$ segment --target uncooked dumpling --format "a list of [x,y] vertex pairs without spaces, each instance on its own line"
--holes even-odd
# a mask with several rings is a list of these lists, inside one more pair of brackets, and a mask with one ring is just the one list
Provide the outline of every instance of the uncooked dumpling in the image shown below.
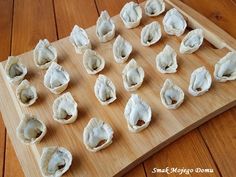
[[126,90],[129,91],[134,91],[138,89],[142,84],[144,79],[144,71],[142,67],[140,67],[134,59],[131,59],[130,61],[125,67],[122,72],[123,83]]
[[70,167],[72,163],[72,156],[70,152],[65,148],[64,147],[60,147],[52,146],[53,147],[49,147],[43,148],[42,153],[40,159],[40,168],[41,172],[44,177],[59,177],[66,173]]
[[52,62],[57,62],[57,52],[56,48],[51,45],[47,39],[43,39],[45,40],[40,40],[36,46],[34,50],[34,61],[36,66],[41,69],[46,69],[50,66]]
[[18,85],[24,78],[27,73],[27,68],[19,61],[20,59],[19,57],[9,56],[7,62],[5,66],[5,70],[8,81],[12,84],[14,84]]
[[92,118],[84,129],[83,136],[83,140],[85,145],[88,150],[92,152],[96,152],[109,146],[112,142],[113,135],[113,131],[110,125],[101,120],[97,118]]
[[96,26],[96,34],[99,39],[100,42],[106,42],[114,38],[115,34],[115,25],[113,21],[110,17],[107,11],[102,11],[100,16],[97,21]]
[[176,72],[178,67],[177,60],[177,55],[173,48],[171,46],[167,45],[166,45],[164,49],[156,56],[156,66],[158,70],[162,73],[174,73]]
[[161,32],[161,28],[159,23],[155,21],[147,25],[142,29],[141,34],[141,44],[144,46],[149,46],[154,44],[159,41],[162,35]]
[[82,28],[76,25],[73,28],[71,34],[70,32],[70,36],[69,39],[73,46],[74,46],[76,53],[81,54],[87,49],[91,49],[91,43],[85,30]]
[[23,80],[18,86],[16,90],[16,94],[17,98],[21,105],[25,106],[29,106],[33,104],[37,99],[38,98],[37,95],[36,88],[34,86],[30,85],[29,81],[27,80]]
[[99,54],[92,50],[88,49],[89,50],[86,50],[83,56],[83,64],[88,74],[96,74],[104,69],[105,65],[105,61],[102,56],[99,55]]
[[215,64],[214,76],[217,81],[221,82],[225,82],[231,80],[235,80],[236,78],[236,52],[230,52],[226,55]]
[[171,80],[167,79],[164,84],[161,90],[160,94],[161,100],[164,106],[169,109],[176,109],[183,103],[184,99],[184,94],[183,90],[172,82]]
[[185,53],[190,54],[198,50],[201,45],[202,45],[204,37],[203,34],[203,30],[201,29],[196,29],[191,31],[184,37],[184,38],[181,43],[180,48],[180,53]]
[[196,96],[202,95],[206,92],[208,91],[211,86],[212,80],[211,76],[208,70],[203,66],[204,67],[197,68],[196,71],[195,69],[191,75],[190,82],[188,90],[191,95]]
[[145,13],[149,16],[154,17],[152,16],[157,16],[164,12],[165,10],[165,2],[162,0],[147,0],[146,4],[145,5]]
[[53,119],[58,122],[63,124],[67,124],[72,123],[77,119],[78,112],[77,108],[77,104],[73,98],[70,92],[68,92],[63,94],[57,98],[55,100],[53,104]]
[[95,84],[94,89],[95,95],[96,97],[102,105],[107,105],[111,103],[116,100],[116,90],[115,86],[111,80],[107,77],[104,75],[102,75],[100,74],[97,79]]
[[167,34],[172,35],[181,36],[184,32],[187,26],[187,24],[183,16],[174,8],[172,8],[166,13],[164,17],[163,22],[164,29]]
[[142,16],[142,10],[140,6],[137,3],[131,2],[127,3],[126,3],[122,9],[120,13],[120,16],[126,28],[128,28],[128,29],[137,27],[140,23]]
[[47,131],[45,124],[37,118],[35,116],[26,114],[26,115],[23,116],[23,118],[17,128],[16,133],[17,131],[17,136],[20,140],[22,143],[27,144],[27,145],[36,143],[40,142],[45,135]]
[[146,128],[149,124],[151,120],[152,112],[150,106],[146,103],[136,94],[132,94],[131,97],[126,105],[124,112],[124,115],[127,121],[128,127],[128,129],[132,132],[139,132]]
[[132,45],[122,37],[119,35],[116,39],[113,45],[113,52],[114,58],[117,63],[123,63],[127,61],[132,51]]
[[59,94],[63,92],[67,87],[70,80],[69,74],[58,64],[54,62],[53,62],[46,72],[46,73],[44,77],[44,86],[49,89],[52,93],[57,94]]

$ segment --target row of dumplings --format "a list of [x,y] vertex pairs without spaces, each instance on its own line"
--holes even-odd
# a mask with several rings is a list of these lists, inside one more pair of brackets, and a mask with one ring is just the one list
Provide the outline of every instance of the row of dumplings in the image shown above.
[[[44,79],[44,84],[52,93],[59,94],[63,92],[67,87],[70,80],[70,76],[57,62],[57,50],[46,39],[39,41],[34,51],[34,61],[36,66],[41,69],[47,69]],[[9,57],[5,68],[7,77],[10,83],[17,84],[16,94],[20,103],[25,106],[30,106],[36,101],[37,97],[36,88],[31,85],[29,81],[23,80],[27,72],[27,68],[20,62],[18,57]],[[83,53],[83,64],[88,74],[96,74],[102,70],[105,66],[105,60],[96,51],[91,50],[92,46],[88,36],[85,30],[75,25],[72,31],[69,39],[75,48],[76,53]],[[40,162],[40,168],[44,176],[56,175],[60,176],[68,170],[72,161],[72,155],[68,150],[62,147],[47,147],[43,149]],[[96,152],[106,147],[112,143],[113,131],[109,124],[97,118],[92,118],[84,129],[83,136],[83,140],[86,147],[89,151]],[[127,122],[128,128],[131,132],[139,132],[148,126],[151,120],[152,111],[149,105],[136,94],[132,94],[125,107],[124,112],[124,116]],[[34,116],[30,115],[25,115],[17,129],[17,135],[22,142],[28,144],[37,143],[43,138],[47,131],[44,123]],[[53,104],[53,119],[63,124],[73,123],[77,118],[78,112],[78,106],[71,94],[67,92],[56,98]],[[124,68],[122,74],[124,88],[128,91],[135,91],[141,86],[144,78],[144,69],[132,58]],[[161,100],[164,106],[170,109],[175,109],[179,107],[184,100],[184,92],[180,87],[174,84],[171,80],[167,79],[164,84],[160,92]],[[100,74],[95,82],[94,91],[96,97],[102,105],[107,105],[116,100],[116,88],[110,78]],[[236,52],[230,52],[216,64],[214,73],[215,79],[222,82],[236,79]],[[189,89],[189,93],[195,96],[204,94],[210,88],[212,81],[210,73],[204,67],[200,67],[193,72],[190,79]],[[170,35],[179,36],[183,34],[187,25],[182,15],[175,9],[171,9],[166,14],[163,20],[164,31]],[[164,73],[175,73],[178,67],[177,60],[177,53],[167,44],[164,49],[156,57],[156,66],[159,72]],[[115,25],[108,13],[104,10],[97,21],[96,30],[96,34],[100,42],[106,42],[114,38],[115,34]],[[134,2],[130,2],[125,5],[121,11],[120,16],[126,28],[133,28],[139,25],[142,17],[142,11],[140,6]],[[200,47],[203,41],[203,31],[200,29],[196,29],[189,32],[182,41],[180,47],[180,53],[193,53]],[[162,35],[159,22],[152,22],[144,27],[141,32],[141,44],[144,46],[149,46],[154,44],[159,41]],[[122,37],[118,36],[113,45],[113,50],[114,60],[118,63],[123,63],[127,61],[132,50],[132,45]],[[145,6],[145,13],[150,16],[156,16],[165,11],[165,3],[161,0],[148,0]]]

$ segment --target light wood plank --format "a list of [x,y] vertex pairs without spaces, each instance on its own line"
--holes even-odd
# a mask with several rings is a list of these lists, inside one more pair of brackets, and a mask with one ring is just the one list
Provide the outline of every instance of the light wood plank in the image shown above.
[[5,169],[5,175],[3,176],[8,177],[15,177],[17,174],[17,177],[23,177],[25,176],[22,170],[22,168],[16,156],[15,150],[14,149],[9,138],[9,136],[7,136],[6,143],[6,152]]
[[[110,1],[104,0],[95,0],[95,2],[96,2],[99,13],[104,10],[107,10],[110,16],[113,16],[119,14],[121,9],[122,9],[122,8],[126,3],[132,1],[130,0],[108,0]],[[137,2],[137,0],[132,0],[135,2]]]
[[[12,22],[13,4],[13,0],[6,1],[2,0],[0,0],[0,25],[0,61],[2,61],[7,58],[7,57],[10,53],[11,33]],[[0,176],[3,177],[4,173],[5,154],[6,134],[5,127],[3,122],[1,112],[0,115]]]
[[[56,34],[55,22],[54,20],[53,5],[52,1],[43,0],[43,1],[36,0],[36,1],[27,0],[23,1],[19,0],[14,0],[14,10],[12,40],[12,55],[16,55],[25,51],[33,49],[37,43],[39,39],[43,38],[47,38],[48,40],[53,41],[57,39]],[[16,175],[16,173],[18,177],[24,176],[24,175],[17,159],[13,148],[8,137],[6,147],[5,175],[7,177],[12,177]],[[27,150],[26,146],[23,145],[18,142],[11,142],[16,145],[14,146],[19,147],[16,151],[18,155]],[[37,164],[32,164],[32,168],[36,168],[37,170],[34,175],[40,174]],[[15,131],[11,132],[13,133],[9,133],[11,137],[15,137]],[[15,130],[17,124],[11,124],[13,130]],[[28,169],[24,169],[25,174],[28,175]],[[26,161],[21,159],[22,166]],[[28,151],[31,155],[33,153]]]
[[[177,177],[182,176],[177,173],[171,173],[170,175],[166,173],[152,173],[157,171],[153,168],[166,169],[166,167],[172,168],[176,168],[183,169],[181,168],[190,169],[200,168],[204,169],[209,168],[207,169],[212,169],[215,171],[212,173],[204,173],[199,174],[194,172],[190,176],[200,176],[215,177],[220,176],[217,169],[198,131],[199,130],[194,130],[171,144],[144,162],[145,167],[146,171],[148,177],[161,176],[163,177],[168,176]],[[183,177],[188,175],[184,174]],[[171,168],[170,170],[169,172],[171,172]]]
[[74,25],[76,24],[83,28],[86,28],[91,26],[95,24],[98,16],[97,14],[97,10],[94,1],[95,0],[54,0],[55,7],[55,11],[57,26],[59,39],[65,37],[69,35]]

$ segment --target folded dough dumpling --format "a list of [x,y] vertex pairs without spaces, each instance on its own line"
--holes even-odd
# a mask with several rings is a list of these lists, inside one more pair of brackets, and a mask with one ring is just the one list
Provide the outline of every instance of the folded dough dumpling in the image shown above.
[[23,80],[20,84],[16,89],[16,94],[17,98],[21,105],[25,106],[29,106],[35,103],[38,97],[37,96],[36,88],[33,86],[29,84],[31,83],[27,80]]
[[169,109],[176,109],[183,103],[184,99],[184,93],[182,89],[173,83],[170,79],[166,79],[166,80],[161,90],[160,94],[161,100],[164,106]]
[[156,66],[159,71],[159,72],[164,73],[174,73],[176,72],[178,67],[177,60],[177,55],[173,48],[171,46],[167,45],[166,45],[162,51],[156,56]]
[[144,79],[144,71],[142,67],[138,65],[136,61],[133,59],[130,60],[130,61],[125,67],[122,72],[123,83],[126,90],[129,91],[134,91],[138,89],[142,84]]
[[89,50],[86,50],[83,56],[83,64],[88,74],[96,74],[103,70],[105,66],[105,62],[104,58],[97,53],[96,52],[96,51],[88,49]]
[[40,142],[45,135],[47,131],[47,129],[44,123],[35,116],[31,115],[25,114],[22,119],[20,123],[17,128],[16,132],[17,136],[20,140],[22,143],[27,144],[27,145],[36,143]]
[[55,100],[53,104],[53,119],[58,122],[64,124],[66,124],[73,123],[77,118],[78,113],[77,104],[73,98],[70,92],[68,92],[63,94],[57,98]]
[[70,77],[68,73],[58,64],[54,62],[53,62],[46,72],[46,74],[44,76],[44,86],[49,89],[52,93],[57,94],[59,94],[63,92],[67,87],[70,80]]
[[70,167],[72,163],[72,154],[66,148],[62,147],[59,147],[54,146],[50,147],[47,147],[43,148],[42,153],[40,159],[40,168],[41,172],[44,177],[59,177],[66,173]]
[[107,11],[102,11],[101,14],[96,23],[96,34],[99,39],[100,42],[106,42],[114,38],[115,34],[115,25],[113,21],[110,17]]
[[203,32],[203,30],[201,29],[195,29],[191,31],[184,37],[184,38],[181,43],[180,48],[180,53],[185,53],[190,54],[198,50],[201,45],[202,45],[204,37]]
[[89,39],[87,34],[85,30],[77,25],[76,24],[73,28],[71,34],[70,32],[70,36],[69,39],[73,46],[74,46],[76,53],[81,54],[87,49],[91,49],[92,46],[91,45],[90,39]]
[[107,77],[104,75],[102,75],[100,74],[97,79],[95,84],[94,89],[95,95],[96,97],[102,105],[107,105],[115,101],[116,99],[116,90],[115,86],[111,80]]
[[111,126],[103,121],[97,118],[91,118],[91,119],[87,125],[84,129],[83,134],[83,141],[87,149],[92,152],[96,152],[109,146],[112,142],[113,134],[113,130]]
[[7,62],[5,66],[5,70],[8,81],[12,84],[19,84],[24,78],[27,73],[27,68],[19,61],[20,59],[19,57],[9,56]]
[[143,28],[141,32],[141,44],[144,46],[149,46],[154,44],[159,41],[162,35],[161,32],[161,28],[159,23],[155,21],[149,24],[144,27]]
[[128,127],[128,129],[132,132],[139,132],[146,128],[149,124],[151,120],[152,114],[152,112],[150,106],[146,103],[136,94],[132,94],[126,105],[124,112],[124,115],[127,121]]
[[198,96],[202,95],[206,92],[208,91],[211,86],[212,80],[211,76],[208,70],[203,66],[204,67],[197,68],[196,71],[195,69],[191,75],[190,82],[188,90],[190,94],[194,96]]
[[122,9],[120,13],[120,16],[126,28],[128,28],[128,29],[137,27],[140,23],[142,16],[142,10],[141,8],[137,3],[133,2],[128,2],[130,3],[126,3]]
[[132,51],[132,45],[122,37],[119,35],[116,39],[113,45],[113,52],[114,58],[117,63],[123,63],[127,61]]
[[164,17],[163,22],[164,29],[167,34],[172,35],[181,36],[184,32],[187,26],[187,24],[183,16],[174,8],[172,8],[166,13]]
[[214,76],[217,81],[221,82],[225,82],[231,80],[235,80],[236,78],[236,52],[229,52],[221,59],[215,64]]
[[45,40],[40,40],[36,46],[34,50],[34,62],[37,67],[41,69],[46,69],[50,66],[52,62],[57,62],[57,52],[56,48],[51,45],[47,39],[43,39]]
[[145,7],[144,9],[146,14],[149,16],[154,17],[152,16],[157,16],[164,12],[165,10],[165,2],[162,0],[147,0],[146,5],[145,3]]

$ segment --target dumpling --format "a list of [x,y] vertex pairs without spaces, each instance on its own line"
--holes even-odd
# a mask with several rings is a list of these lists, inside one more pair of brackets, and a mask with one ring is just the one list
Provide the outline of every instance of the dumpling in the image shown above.
[[150,106],[146,103],[136,94],[132,94],[131,97],[127,103],[124,111],[124,115],[127,121],[129,131],[134,132],[139,132],[146,128],[149,124],[151,120],[152,114],[152,112]]
[[164,17],[163,22],[164,29],[167,34],[172,35],[181,36],[184,32],[187,26],[187,24],[183,16],[174,8],[172,8],[166,13]]
[[140,6],[137,3],[131,2],[127,3],[126,3],[122,9],[120,13],[120,16],[126,28],[128,28],[128,29],[137,27],[140,23],[142,16],[142,10]]
[[57,62],[57,52],[56,48],[51,45],[47,39],[43,39],[45,40],[40,40],[36,46],[34,50],[34,62],[37,67],[41,69],[46,69],[50,66],[52,62]]
[[226,55],[215,64],[214,76],[217,81],[221,82],[225,82],[229,80],[235,80],[236,78],[236,52],[230,52]]
[[177,55],[173,48],[171,46],[167,45],[166,45],[162,51],[156,56],[156,66],[159,71],[159,72],[164,73],[174,73],[176,72],[178,67],[177,60]]
[[159,23],[155,21],[147,25],[142,29],[141,34],[141,44],[144,46],[149,46],[154,44],[159,41],[162,35],[161,32],[161,28]]
[[203,30],[201,29],[195,29],[191,31],[184,37],[184,38],[181,43],[180,48],[180,53],[184,54],[185,53],[190,54],[198,50],[201,45],[202,45],[204,37],[203,34]]
[[123,63],[127,61],[132,51],[132,45],[122,37],[119,35],[116,39],[113,45],[113,52],[114,58],[117,63]]
[[59,177],[66,173],[70,167],[72,163],[72,154],[66,148],[62,147],[59,147],[54,146],[50,147],[47,147],[43,148],[42,153],[40,159],[40,168],[41,172],[44,177]]
[[113,21],[110,17],[107,11],[102,11],[100,16],[97,21],[96,26],[96,34],[99,39],[100,42],[105,42],[109,41],[114,38],[115,34],[115,25]]
[[16,94],[17,98],[21,105],[25,106],[29,106],[35,103],[38,97],[37,96],[36,88],[34,86],[30,85],[29,81],[27,80],[23,80],[20,84],[16,89]]
[[160,94],[161,100],[164,106],[169,109],[176,109],[183,103],[184,99],[184,94],[183,90],[172,82],[171,80],[167,79],[166,80],[161,90]]
[[77,108],[77,104],[73,98],[70,92],[68,92],[63,94],[57,98],[55,100],[53,104],[53,119],[58,122],[63,124],[67,124],[72,123],[77,119],[78,112]]
[[88,49],[89,50],[86,50],[83,56],[83,64],[88,74],[96,74],[103,70],[105,66],[105,61],[102,56],[99,55],[99,54],[92,50]]
[[115,101],[116,99],[116,90],[115,86],[111,80],[107,77],[104,75],[102,75],[100,74],[97,79],[95,84],[94,89],[95,95],[96,97],[102,105],[107,105]]
[[68,73],[58,64],[54,62],[53,62],[46,72],[46,74],[44,76],[44,86],[49,89],[52,93],[57,94],[59,94],[63,92],[67,87],[70,80],[70,77]]
[[73,28],[71,33],[70,34],[70,35],[69,39],[73,46],[74,46],[76,53],[81,54],[87,49],[91,49],[92,48],[90,40],[88,37],[87,33],[86,32],[83,28],[81,28],[77,25],[76,24]]
[[14,84],[18,85],[24,78],[27,73],[27,68],[19,61],[20,59],[19,57],[9,56],[7,62],[5,66],[5,70],[8,81],[12,84]]
[[194,96],[198,96],[202,95],[206,92],[208,91],[211,86],[212,80],[211,76],[208,70],[203,66],[204,67],[197,68],[196,71],[195,69],[191,75],[190,82],[188,90],[190,94]]
[[152,16],[157,16],[164,12],[165,10],[165,2],[162,0],[147,0],[146,5],[145,3],[145,7],[144,9],[146,14],[149,16],[154,17]]
[[126,90],[129,91],[134,91],[138,89],[142,84],[144,79],[144,71],[142,67],[140,67],[134,59],[131,59],[130,61],[125,67],[122,72],[123,83]]
[[88,150],[92,152],[96,152],[109,146],[112,142],[113,134],[113,130],[110,125],[101,120],[97,118],[92,118],[84,129],[83,134],[83,141],[85,146]]
[[27,115],[24,115],[20,123],[17,128],[16,132],[17,136],[21,142],[27,145],[36,143],[40,142],[45,135],[47,131],[47,129],[44,123],[37,118],[35,116],[26,114]]

